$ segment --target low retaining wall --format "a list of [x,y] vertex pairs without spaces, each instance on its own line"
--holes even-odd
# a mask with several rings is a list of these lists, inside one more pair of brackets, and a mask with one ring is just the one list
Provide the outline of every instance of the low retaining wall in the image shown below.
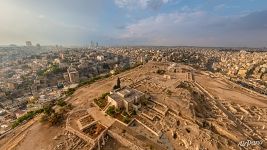
[[76,135],[82,139],[89,143],[94,143],[94,140],[93,140],[85,135],[81,133],[76,131],[76,130],[69,126],[66,126],[66,130]]
[[151,129],[147,126],[137,119],[133,119],[135,120],[142,125],[147,129],[154,134],[159,137],[161,136],[161,131],[158,133]]
[[205,89],[204,89],[197,81],[193,83],[200,89],[200,90],[206,94],[211,98],[214,99],[214,96],[212,95]]
[[124,138],[118,134],[112,131],[108,130],[107,133],[112,137],[117,140],[123,145],[124,145],[131,150],[145,150],[140,147],[136,145]]

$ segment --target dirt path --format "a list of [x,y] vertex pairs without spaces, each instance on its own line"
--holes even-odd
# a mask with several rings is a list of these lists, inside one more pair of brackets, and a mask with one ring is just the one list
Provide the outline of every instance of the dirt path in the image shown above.
[[30,127],[35,123],[36,123],[37,120],[39,120],[39,116],[36,117],[25,124],[21,126],[17,127],[17,129],[16,129],[10,133],[5,137],[4,137],[6,141],[4,143],[0,148],[0,150],[8,150],[13,148],[16,147],[16,143],[17,144],[23,139],[21,139]]

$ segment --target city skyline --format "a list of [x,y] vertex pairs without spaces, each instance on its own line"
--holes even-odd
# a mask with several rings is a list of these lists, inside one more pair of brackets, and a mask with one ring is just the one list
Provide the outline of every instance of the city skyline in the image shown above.
[[7,45],[12,44],[25,45],[25,41],[30,41],[44,45],[56,44],[69,46],[74,45],[80,46],[89,45],[91,41],[98,41],[100,45],[134,45],[177,46],[181,45],[188,46],[216,46],[239,47],[262,47],[267,46],[267,22],[265,18],[267,17],[267,1],[251,0],[242,1],[238,0],[234,1],[230,0],[225,1],[213,0],[188,1],[184,0],[114,0],[110,1],[98,0],[87,1],[83,0],[76,2],[68,0],[60,1],[41,1],[27,0],[23,1],[15,0],[4,0],[0,2],[0,17],[2,20],[0,26],[0,45]]

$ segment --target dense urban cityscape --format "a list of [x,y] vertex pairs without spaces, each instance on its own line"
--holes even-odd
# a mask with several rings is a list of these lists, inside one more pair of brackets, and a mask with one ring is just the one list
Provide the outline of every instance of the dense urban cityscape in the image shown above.
[[[140,47],[136,46],[128,47],[103,47],[92,43],[88,48],[67,48],[60,46],[47,46],[43,47],[39,45],[33,46],[29,40],[24,47],[17,46],[1,47],[0,89],[1,141],[4,149],[14,142],[13,137],[9,137],[11,133],[26,132],[22,127],[32,123],[33,118],[40,118],[41,122],[50,122],[52,126],[62,126],[66,125],[65,138],[77,138],[80,142],[69,141],[67,144],[54,142],[54,149],[68,149],[72,147],[77,147],[84,149],[106,148],[111,146],[109,141],[119,140],[113,149],[119,148],[123,145],[131,149],[174,149],[194,147],[194,148],[207,147],[214,149],[227,148],[237,149],[239,140],[243,140],[245,135],[248,138],[266,140],[267,136],[265,125],[267,114],[266,104],[267,92],[267,49],[246,48],[172,47]],[[178,133],[184,128],[188,132],[204,132],[203,129],[211,130],[210,136],[219,138],[216,144],[203,137],[204,142],[200,145],[198,139]],[[126,136],[119,136],[121,131],[117,130],[118,126],[124,132],[138,138],[133,141]],[[130,130],[143,130],[147,130],[141,139]],[[117,99],[127,98],[129,102],[135,99],[133,105],[120,103]],[[238,133],[226,133],[239,127],[244,128]],[[233,89],[228,93],[224,84],[229,84]],[[95,84],[102,89],[89,89]],[[114,84],[113,88],[108,88],[104,84]],[[112,117],[105,118],[101,113],[106,113]],[[66,142],[62,136],[61,140],[59,136],[52,137]],[[205,80],[214,80],[210,86]],[[76,123],[76,118],[78,124],[77,129],[71,125]],[[230,122],[220,126],[220,121]],[[183,143],[173,141],[178,137]],[[252,121],[254,115],[257,120],[258,124]],[[186,121],[185,125],[181,126],[182,120]],[[105,145],[100,141],[105,141],[110,144]],[[236,119],[232,120],[229,111]],[[139,143],[148,140],[145,145]],[[191,112],[187,112],[186,107],[189,107]],[[119,144],[123,138],[126,142]],[[236,89],[241,95],[234,93]],[[232,98],[232,102],[225,100]],[[213,92],[210,88],[218,90]],[[91,92],[91,97],[86,93]],[[87,92],[83,93],[87,88],[89,88]],[[175,104],[177,100],[182,102]],[[12,139],[7,143],[6,139]],[[250,99],[246,98],[247,93]],[[207,100],[203,105],[202,101]],[[216,83],[221,85],[211,85]],[[95,127],[97,131],[92,131]]]
[[267,5],[267,1],[259,0],[108,0],[47,0],[43,1],[31,0],[0,0],[0,150],[267,150]]

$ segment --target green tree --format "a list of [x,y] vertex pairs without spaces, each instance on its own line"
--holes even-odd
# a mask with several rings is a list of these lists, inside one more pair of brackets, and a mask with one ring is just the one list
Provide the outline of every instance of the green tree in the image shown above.
[[123,119],[123,122],[127,124],[130,122],[130,118],[127,116],[126,115]]
[[65,100],[60,99],[57,101],[57,105],[61,106],[62,107],[68,104],[64,101]]
[[54,125],[59,125],[61,122],[62,124],[62,122],[64,119],[64,115],[60,113],[54,113],[48,118],[50,119],[48,119],[51,124]]
[[113,117],[114,117],[116,112],[115,111],[115,106],[109,106],[109,107],[106,112],[107,114]]
[[119,76],[117,79],[117,88],[121,88],[121,82]]
[[49,104],[49,105],[44,106],[43,110],[44,112],[44,114],[51,115],[53,112],[54,114],[54,108],[53,110],[52,105]]

